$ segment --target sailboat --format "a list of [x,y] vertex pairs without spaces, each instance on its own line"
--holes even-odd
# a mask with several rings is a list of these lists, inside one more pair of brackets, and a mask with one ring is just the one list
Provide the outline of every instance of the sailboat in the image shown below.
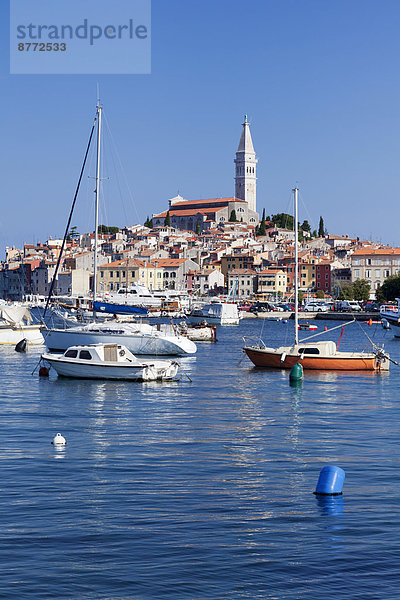
[[93,291],[93,322],[86,325],[78,325],[67,329],[63,328],[44,328],[45,344],[49,350],[63,351],[72,346],[94,344],[117,344],[126,346],[133,354],[170,355],[180,356],[195,353],[197,349],[196,344],[183,335],[179,335],[173,327],[165,325],[152,326],[146,323],[137,322],[133,323],[123,323],[108,321],[100,323],[96,321],[96,306],[99,306],[96,299],[97,283],[99,199],[100,185],[102,107],[98,101],[95,120],[93,124],[72,207],[65,232],[64,238],[43,316],[44,320],[56,278],[71,220],[73,211],[86,162],[93,134],[97,126],[97,149],[96,172],[95,205],[95,237]]
[[[294,197],[295,254],[295,296],[294,343],[290,346],[281,346],[276,348],[268,347],[262,343],[258,346],[245,346],[243,350],[256,367],[290,369],[299,361],[303,369],[312,370],[353,371],[376,371],[389,370],[390,357],[381,349],[373,344],[371,352],[359,352],[339,351],[335,342],[331,341],[308,341],[310,337],[305,340],[299,341],[298,306],[298,206],[298,188],[293,189]],[[314,338],[321,334],[310,336]]]

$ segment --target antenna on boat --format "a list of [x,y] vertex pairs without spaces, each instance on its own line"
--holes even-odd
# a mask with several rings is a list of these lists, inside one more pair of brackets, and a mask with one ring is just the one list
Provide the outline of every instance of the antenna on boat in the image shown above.
[[296,186],[293,190],[294,196],[294,228],[295,238],[294,242],[295,254],[295,274],[294,272],[295,290],[294,298],[295,304],[295,345],[298,345],[299,341],[298,330],[298,189]]

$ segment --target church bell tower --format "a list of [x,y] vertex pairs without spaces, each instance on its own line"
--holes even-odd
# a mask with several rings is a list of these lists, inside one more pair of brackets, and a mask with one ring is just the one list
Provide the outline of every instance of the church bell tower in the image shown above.
[[250,131],[250,125],[247,119],[247,115],[245,115],[241,136],[235,159],[235,196],[248,202],[248,208],[256,213],[256,167],[258,160],[255,154]]

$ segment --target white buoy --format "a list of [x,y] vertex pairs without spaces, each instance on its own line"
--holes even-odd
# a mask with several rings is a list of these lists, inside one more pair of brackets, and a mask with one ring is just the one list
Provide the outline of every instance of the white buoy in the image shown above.
[[66,445],[66,439],[60,434],[62,433],[57,433],[55,437],[53,439],[51,443],[55,445]]

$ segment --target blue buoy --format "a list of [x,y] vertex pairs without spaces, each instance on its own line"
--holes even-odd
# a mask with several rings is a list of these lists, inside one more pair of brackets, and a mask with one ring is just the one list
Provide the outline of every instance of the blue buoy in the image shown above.
[[343,485],[345,478],[345,474],[344,470],[339,467],[333,466],[326,466],[321,469],[316,489],[314,493],[318,495],[338,495],[342,494]]
[[283,323],[287,323],[287,319],[282,319],[281,323],[282,322]]
[[293,365],[293,366],[290,372],[290,373],[289,377],[290,381],[298,381],[303,379],[303,369],[302,365],[298,362]]

